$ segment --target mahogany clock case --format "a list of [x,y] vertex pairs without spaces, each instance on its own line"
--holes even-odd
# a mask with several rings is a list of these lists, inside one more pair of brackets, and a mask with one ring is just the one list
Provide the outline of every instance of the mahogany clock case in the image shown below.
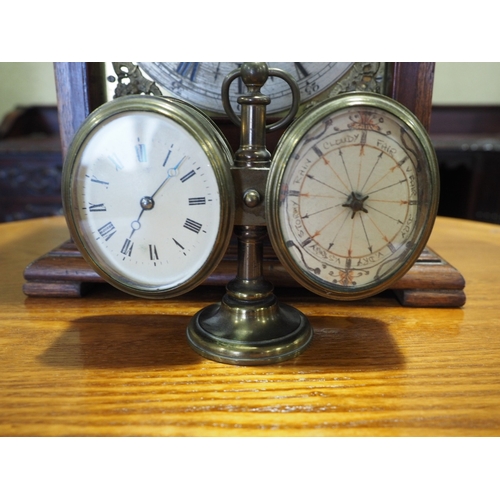
[[[106,101],[106,72],[104,63],[75,62],[55,63],[56,86],[62,150],[64,156],[73,137],[88,114]],[[459,307],[465,303],[464,280],[459,271],[427,247],[414,267],[393,287],[402,305],[429,307],[439,306],[448,307]],[[92,284],[102,280],[85,263],[70,240],[28,266],[25,272],[25,293],[30,296],[81,296]],[[416,116],[427,130],[430,124],[434,63],[396,63],[387,63],[384,88],[386,94],[405,106]],[[264,270],[268,269],[272,281],[277,280],[276,286],[297,285],[280,266],[272,249],[265,247]],[[235,250],[230,246],[226,256],[214,274],[207,280],[207,284],[222,283],[235,267]],[[233,148],[237,148],[239,132],[223,120],[216,121]],[[276,132],[267,137],[268,149],[272,151],[281,134]]]

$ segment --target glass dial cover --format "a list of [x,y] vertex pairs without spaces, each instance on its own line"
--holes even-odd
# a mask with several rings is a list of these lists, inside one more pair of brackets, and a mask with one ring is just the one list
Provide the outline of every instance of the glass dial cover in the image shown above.
[[150,96],[128,96],[105,104],[90,116],[75,137],[68,153],[64,168],[63,195],[66,217],[74,240],[91,265],[107,280],[120,289],[139,296],[164,298],[186,292],[204,280],[221,259],[229,241],[234,213],[232,201],[232,182],[230,174],[231,152],[223,137],[209,119],[190,106],[175,100]]
[[419,256],[427,241],[436,215],[439,183],[436,157],[426,131],[411,112],[395,101],[384,96],[365,93],[351,93],[326,101],[299,118],[283,135],[273,159],[266,197],[268,224],[271,240],[280,259],[295,279],[305,287],[323,296],[346,300],[366,297],[383,290],[405,273]]

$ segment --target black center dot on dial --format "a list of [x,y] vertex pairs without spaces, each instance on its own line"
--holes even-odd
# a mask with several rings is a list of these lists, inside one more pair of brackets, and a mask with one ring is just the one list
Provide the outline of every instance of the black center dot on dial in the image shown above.
[[364,196],[358,193],[352,192],[349,196],[347,202],[341,206],[353,209],[352,210],[352,214],[351,218],[354,218],[355,214],[359,211],[366,213],[369,211],[363,205],[366,200],[369,196]]
[[149,196],[144,196],[140,201],[141,208],[145,210],[151,210],[154,206],[154,202],[153,198]]

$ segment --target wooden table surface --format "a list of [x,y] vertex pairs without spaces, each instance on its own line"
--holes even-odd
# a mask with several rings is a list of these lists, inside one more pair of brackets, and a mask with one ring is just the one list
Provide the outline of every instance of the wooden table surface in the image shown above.
[[316,332],[308,351],[297,358],[274,366],[242,367],[216,363],[197,356],[188,344],[184,333],[190,317],[201,308],[222,298],[221,288],[203,287],[179,298],[159,302],[132,298],[103,284],[83,299],[27,298],[22,291],[24,267],[69,237],[63,217],[0,224],[0,267],[3,279],[0,291],[0,435],[5,436],[381,436],[500,436],[500,226],[439,217],[428,245],[461,271],[466,280],[467,305],[459,309],[405,308],[389,295],[353,302],[332,302],[302,290],[275,290],[279,298],[307,313]]

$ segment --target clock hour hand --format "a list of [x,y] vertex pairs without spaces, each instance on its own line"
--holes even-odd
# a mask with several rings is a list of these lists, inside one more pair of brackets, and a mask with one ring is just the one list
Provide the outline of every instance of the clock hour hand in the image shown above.
[[177,171],[186,158],[185,155],[174,167],[169,169],[167,173],[167,176],[153,194],[152,196],[145,196],[141,198],[140,203],[141,207],[141,211],[137,219],[132,222],[131,225],[132,231],[129,238],[131,238],[136,230],[140,229],[141,225],[140,220],[144,211],[148,211],[154,208],[154,198],[156,195],[169,179],[177,174]]

